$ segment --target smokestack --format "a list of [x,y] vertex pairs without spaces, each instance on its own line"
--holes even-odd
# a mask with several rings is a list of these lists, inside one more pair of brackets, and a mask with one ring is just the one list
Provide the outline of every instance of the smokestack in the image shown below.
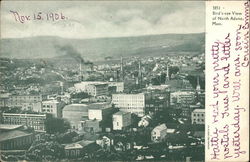
[[82,58],[81,53],[80,53],[74,48],[70,45],[61,46],[59,45],[55,45],[56,50],[61,53],[61,52],[68,56],[69,56],[75,60],[76,60],[77,63],[80,62],[79,65],[80,63],[79,67],[80,66],[79,68],[80,72],[79,71],[80,78],[81,82],[83,78],[82,75],[82,65],[86,65],[90,66],[91,69],[93,69],[93,63],[89,61],[86,61]]
[[82,80],[82,60],[80,60],[79,67],[79,76],[81,82]]
[[139,69],[138,78],[139,86],[141,89],[142,83],[142,78],[141,65],[141,60],[139,60]]
[[121,61],[120,65],[121,75],[120,73],[121,77],[121,81],[124,81],[124,74],[123,61],[123,57],[121,57]]
[[119,70],[116,70],[116,82],[120,81],[119,80]]
[[168,80],[169,82],[169,67],[167,63],[167,69],[165,81],[165,83],[166,85]]

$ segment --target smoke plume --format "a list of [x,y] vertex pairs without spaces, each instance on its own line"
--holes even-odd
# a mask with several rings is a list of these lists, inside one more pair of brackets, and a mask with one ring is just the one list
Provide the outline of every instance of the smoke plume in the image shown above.
[[81,64],[89,65],[93,65],[93,63],[91,61],[85,60],[82,58],[81,53],[78,52],[75,48],[70,45],[66,45],[62,46],[57,45],[55,46],[58,52],[62,52],[66,55],[70,57],[75,59],[77,61],[83,63]]

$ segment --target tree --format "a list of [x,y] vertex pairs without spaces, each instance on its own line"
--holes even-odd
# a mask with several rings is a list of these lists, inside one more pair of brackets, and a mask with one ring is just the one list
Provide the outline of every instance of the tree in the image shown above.
[[49,117],[45,122],[45,128],[46,132],[50,134],[59,133],[63,133],[67,131],[69,128],[70,130],[70,123],[64,119],[60,118]]
[[38,141],[34,142],[27,152],[27,157],[31,160],[54,160],[60,158],[62,158],[64,154],[64,149],[62,145],[61,145],[57,142],[53,141],[49,141],[41,140],[42,141]]
[[71,94],[71,98],[81,98],[82,99],[90,97],[90,95],[89,95],[85,92],[81,92],[77,93]]

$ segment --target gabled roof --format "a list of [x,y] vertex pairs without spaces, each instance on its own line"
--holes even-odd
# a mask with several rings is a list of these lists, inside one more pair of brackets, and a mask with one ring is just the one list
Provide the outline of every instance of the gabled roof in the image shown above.
[[167,130],[167,128],[165,124],[160,124],[162,125],[157,126],[152,130],[155,131],[159,130],[159,131],[163,130]]
[[65,149],[82,149],[83,148],[80,144],[74,143],[70,144],[69,144],[65,146]]

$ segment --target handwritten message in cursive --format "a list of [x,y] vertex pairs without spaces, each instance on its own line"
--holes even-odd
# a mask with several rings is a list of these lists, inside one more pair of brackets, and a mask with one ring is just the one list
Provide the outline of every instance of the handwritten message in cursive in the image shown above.
[[[249,2],[237,2],[237,4],[242,10],[234,11],[229,7],[225,5],[224,6],[217,2],[216,7],[213,5],[209,6],[214,10],[212,15],[222,13],[238,13],[239,18],[234,21],[223,22],[222,26],[213,24],[214,16],[209,20],[210,26],[214,33],[218,31],[219,35],[208,39],[213,41],[209,44],[210,48],[209,53],[207,53],[207,62],[209,70],[207,75],[209,88],[207,92],[209,97],[207,100],[208,112],[207,118],[209,118],[207,124],[209,129],[208,134],[207,148],[209,149],[209,153],[205,156],[207,160],[218,160],[222,161],[229,160],[242,160],[242,158],[247,157],[248,151],[244,142],[247,137],[245,135],[247,134],[244,129],[248,127],[247,119],[249,104],[245,97],[249,96],[249,89],[244,89],[249,86],[246,84],[249,80]],[[227,19],[226,14],[223,14],[225,20]],[[227,28],[229,24],[234,24],[228,28]],[[225,10],[220,11],[221,7]]]

